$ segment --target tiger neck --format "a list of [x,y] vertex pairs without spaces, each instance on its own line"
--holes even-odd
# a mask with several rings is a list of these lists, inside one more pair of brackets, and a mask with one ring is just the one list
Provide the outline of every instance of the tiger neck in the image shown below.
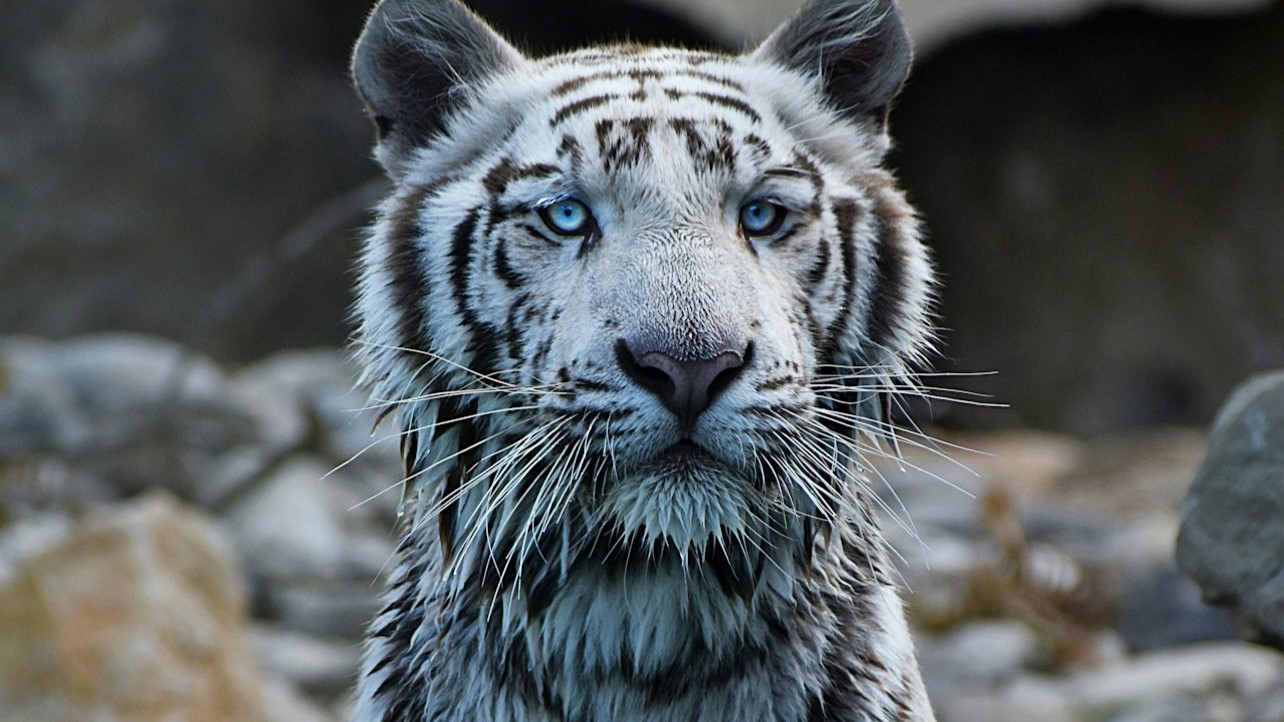
[[[728,587],[718,574],[673,564],[655,564],[640,568],[578,563],[552,596],[535,609],[517,588],[496,594],[474,584],[463,595],[431,595],[414,601],[420,608],[409,616],[422,624],[409,638],[435,638],[440,650],[428,664],[404,671],[420,676],[436,699],[424,699],[429,719],[596,720],[836,720],[931,720],[898,599],[887,574],[887,563],[872,530],[838,529],[803,571],[786,558],[763,560],[752,594],[745,596]],[[417,659],[414,648],[386,651],[401,659]],[[411,555],[404,568],[425,570]]]

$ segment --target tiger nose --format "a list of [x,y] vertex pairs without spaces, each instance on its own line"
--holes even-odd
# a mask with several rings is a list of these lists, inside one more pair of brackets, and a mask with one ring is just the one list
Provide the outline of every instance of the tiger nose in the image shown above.
[[743,371],[753,346],[747,346],[744,352],[727,351],[708,358],[680,359],[662,350],[649,350],[639,353],[621,338],[616,345],[617,362],[628,377],[643,388],[657,396],[666,408],[676,415],[683,430],[689,432],[699,415],[709,407],[713,401]]

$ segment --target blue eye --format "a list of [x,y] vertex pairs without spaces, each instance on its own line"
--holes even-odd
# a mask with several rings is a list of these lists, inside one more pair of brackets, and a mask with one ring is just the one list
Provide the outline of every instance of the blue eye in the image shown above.
[[741,207],[739,217],[739,223],[741,231],[746,237],[752,238],[770,235],[779,230],[788,212],[786,208],[770,201],[760,199],[748,203]]
[[587,206],[578,200],[570,199],[563,199],[539,208],[538,212],[545,225],[554,233],[566,236],[586,236],[592,231],[594,224],[593,217]]

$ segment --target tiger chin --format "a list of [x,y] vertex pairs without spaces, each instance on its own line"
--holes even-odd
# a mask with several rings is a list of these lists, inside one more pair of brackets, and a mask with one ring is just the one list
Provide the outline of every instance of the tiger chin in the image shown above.
[[864,469],[892,428],[883,408],[891,394],[913,392],[913,374],[931,348],[934,276],[913,212],[883,161],[888,148],[887,113],[911,66],[910,45],[893,0],[812,0],[750,53],[734,55],[629,45],[595,47],[542,58],[528,58],[454,0],[384,0],[375,7],[355,50],[352,76],[377,130],[376,157],[394,184],[361,251],[354,349],[374,401],[399,429],[405,468],[402,537],[383,608],[371,625],[353,716],[358,722],[505,721],[933,720],[873,505],[878,503]]

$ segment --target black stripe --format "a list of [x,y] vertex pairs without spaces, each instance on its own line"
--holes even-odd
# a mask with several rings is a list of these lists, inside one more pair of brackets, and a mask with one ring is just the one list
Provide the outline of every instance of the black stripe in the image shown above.
[[839,246],[844,277],[843,279],[844,293],[839,312],[827,335],[830,340],[840,340],[849,323],[857,288],[857,263],[854,233],[856,224],[860,214],[860,208],[853,199],[835,199],[833,203],[833,211],[836,221]]
[[470,253],[477,224],[479,212],[475,207],[455,227],[452,233],[450,277],[453,297],[460,315],[464,323],[471,331],[476,332],[480,323],[468,300]]
[[506,337],[508,348],[508,356],[515,363],[519,363],[524,356],[524,348],[522,342],[524,325],[520,322],[520,318],[524,311],[531,301],[531,295],[527,293],[521,293],[510,306],[507,318],[507,330]]
[[889,217],[895,214],[894,209],[888,208],[886,201],[879,199],[875,206],[875,237],[877,241],[876,274],[876,284],[872,292],[872,301],[867,332],[869,340],[878,347],[884,347],[895,332],[896,314],[900,312],[905,300],[905,276],[906,254],[903,244],[905,240],[898,230],[891,227]]
[[506,240],[503,236],[495,239],[494,264],[494,272],[510,290],[519,290],[529,282],[526,276],[513,268],[509,260]]
[[645,157],[650,157],[649,134],[654,121],[648,117],[639,117],[626,120],[607,119],[599,120],[595,126],[596,137],[605,170],[609,172],[615,169],[634,166]]
[[641,84],[648,79],[657,80],[664,76],[660,71],[652,69],[630,69],[626,70],[610,69],[595,72],[567,80],[552,88],[551,95],[555,97],[562,96],[579,89],[588,83],[600,80],[618,79],[627,77]]
[[743,93],[746,90],[742,84],[729,78],[705,71],[693,69],[681,69],[672,74],[680,76],[692,77],[708,81]]
[[831,258],[831,254],[830,247],[832,243],[832,239],[822,237],[819,244],[817,258],[815,262],[808,272],[806,282],[810,289],[814,291],[823,281],[828,271]]
[[614,69],[607,69],[583,75],[561,82],[549,92],[554,97],[559,97],[575,91],[592,82],[628,78],[641,84],[646,80],[657,80],[673,77],[684,77],[698,79],[744,93],[744,86],[738,82],[720,75],[692,68],[680,68],[662,72],[654,69],[635,68],[626,70]]
[[412,189],[402,198],[402,202],[390,217],[389,250],[386,265],[394,307],[400,313],[398,346],[414,350],[427,350],[429,345],[426,333],[426,310],[424,301],[429,289],[429,282],[421,262],[419,244],[424,235],[419,216],[428,199],[438,192],[447,181],[443,180]]
[[568,118],[605,104],[613,100],[619,99],[623,96],[615,94],[600,94],[586,97],[575,101],[560,108],[550,121],[550,127],[555,127]]
[[743,100],[726,95],[702,91],[687,91],[666,88],[665,93],[671,100],[678,100],[688,97],[694,97],[719,106],[739,112],[758,124],[762,120],[761,115],[747,103]]
[[743,141],[752,148],[759,160],[766,160],[772,156],[771,148],[768,142],[759,135],[751,133],[744,136]]
[[557,150],[557,154],[559,158],[566,157],[569,161],[570,168],[572,174],[578,173],[580,168],[582,153],[581,148],[577,140],[569,134],[563,134]]
[[494,197],[502,195],[513,181],[531,177],[544,177],[561,173],[561,169],[557,166],[545,163],[538,163],[526,165],[518,165],[513,159],[505,157],[487,173],[482,182],[486,190]]
[[495,370],[495,362],[498,351],[495,339],[497,332],[493,325],[480,320],[471,305],[470,270],[472,256],[473,236],[476,231],[479,213],[478,209],[473,209],[453,230],[450,257],[450,276],[452,295],[463,324],[470,333],[468,349],[472,356],[470,366],[475,371],[482,374],[492,374]]
[[[735,166],[736,152],[731,140],[730,128],[726,123],[715,120],[703,123],[687,118],[673,118],[669,123],[671,128],[685,139],[688,152],[697,165],[707,170],[712,170],[720,167],[729,169]],[[699,126],[711,123],[717,128],[717,137],[711,142],[700,133]]]

